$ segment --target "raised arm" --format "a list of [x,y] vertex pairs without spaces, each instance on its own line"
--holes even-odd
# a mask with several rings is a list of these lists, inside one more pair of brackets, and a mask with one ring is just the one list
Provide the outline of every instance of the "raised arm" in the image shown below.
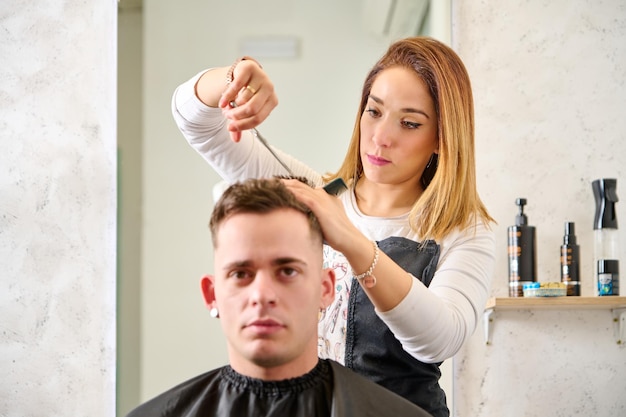
[[[273,83],[257,61],[249,57],[245,57],[236,61],[229,67],[216,68],[201,75],[195,86],[195,94],[204,104],[210,107],[218,107],[224,110],[224,114],[231,122],[228,127],[232,139],[236,142],[240,141],[242,131],[256,127],[266,119],[279,102],[275,93]],[[236,109],[230,105],[232,100],[238,104]]]
[[[285,170],[265,147],[247,130],[257,124],[256,119],[260,123],[277,103],[273,85],[259,66],[252,61],[244,60],[230,67],[216,68],[202,71],[176,88],[172,98],[172,114],[179,129],[188,142],[212,167],[227,183],[252,177],[260,178],[288,174]],[[318,185],[322,183],[321,175],[303,163],[277,149],[273,149],[296,175],[306,177],[313,183]],[[243,87],[237,90],[238,85],[247,82],[260,86],[253,96],[251,89]],[[261,99],[260,111],[247,119],[245,111],[255,111],[257,98]],[[236,99],[237,108],[227,107],[223,109],[218,106]],[[227,84],[230,68],[234,68],[231,83]]]

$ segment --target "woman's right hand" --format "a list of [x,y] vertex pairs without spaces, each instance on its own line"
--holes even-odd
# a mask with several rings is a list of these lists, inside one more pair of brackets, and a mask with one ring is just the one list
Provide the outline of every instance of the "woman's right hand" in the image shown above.
[[[230,121],[228,129],[231,135],[232,140],[236,142],[240,140],[242,131],[256,127],[264,121],[278,104],[278,99],[274,90],[274,86],[269,77],[257,62],[251,59],[245,59],[237,62],[233,69],[232,82],[227,85],[226,80],[229,67],[208,71],[200,77],[196,86],[196,96],[208,106],[222,108],[224,114]],[[234,100],[236,107],[230,105]]]

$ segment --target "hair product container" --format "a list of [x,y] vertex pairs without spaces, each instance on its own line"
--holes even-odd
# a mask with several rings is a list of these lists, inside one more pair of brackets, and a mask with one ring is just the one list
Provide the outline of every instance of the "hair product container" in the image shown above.
[[575,224],[572,222],[566,222],[563,239],[563,243],[561,246],[560,257],[561,269],[561,282],[566,285],[566,296],[580,296],[580,255],[575,232]]
[[524,198],[519,198],[514,202],[518,207],[518,213],[515,218],[515,224],[508,227],[508,258],[509,280],[509,297],[523,297],[523,284],[536,281],[536,239],[534,226],[529,226],[527,217],[524,213],[524,207],[528,201]]
[[618,201],[616,189],[616,179],[598,179],[591,182],[596,205],[594,221],[594,294],[598,296],[619,296],[619,255],[618,226],[615,205]]

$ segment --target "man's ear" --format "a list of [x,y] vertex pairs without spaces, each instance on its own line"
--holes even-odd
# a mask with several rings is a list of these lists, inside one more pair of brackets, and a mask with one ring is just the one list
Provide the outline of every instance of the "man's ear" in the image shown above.
[[325,309],[327,307],[333,302],[335,295],[335,284],[336,278],[334,270],[331,268],[326,268],[322,270],[322,279],[321,304],[322,302],[321,308]]
[[214,285],[213,280],[214,282],[214,276],[206,275],[201,278],[201,288],[205,303],[208,309],[215,307],[215,298]]

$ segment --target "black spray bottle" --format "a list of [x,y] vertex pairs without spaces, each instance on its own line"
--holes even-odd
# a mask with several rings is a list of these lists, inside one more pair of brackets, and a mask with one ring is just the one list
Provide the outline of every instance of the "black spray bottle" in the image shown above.
[[567,289],[566,294],[568,296],[580,296],[580,271],[579,246],[577,243],[575,232],[575,223],[566,221],[560,258],[561,266],[561,282],[565,284]]
[[529,226],[527,217],[524,213],[524,206],[528,201],[523,198],[518,198],[515,202],[519,209],[518,213],[515,218],[515,225],[508,227],[508,251],[509,283],[509,297],[523,297],[523,283],[532,282],[536,280],[536,247],[535,226]]
[[600,296],[614,296],[619,295],[619,260],[618,227],[616,215],[615,204],[618,200],[616,189],[616,179],[600,179],[592,181],[592,187],[596,204],[596,209],[594,221],[594,294]]

